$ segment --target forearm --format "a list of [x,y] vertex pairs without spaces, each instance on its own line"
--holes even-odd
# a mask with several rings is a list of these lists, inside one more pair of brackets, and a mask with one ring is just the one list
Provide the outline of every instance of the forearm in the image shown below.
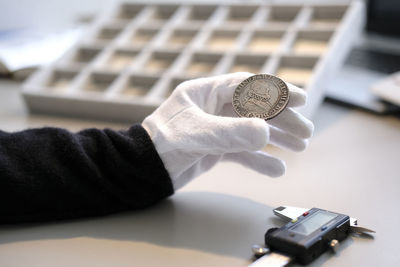
[[148,206],[173,193],[172,185],[169,176],[150,139],[145,130],[140,125],[135,125],[125,132],[121,132],[110,130],[88,129],[74,134],[63,129],[51,128],[33,129],[15,133],[0,132],[0,223],[4,223],[24,221],[37,221],[100,215],[106,214],[122,210],[142,208]]

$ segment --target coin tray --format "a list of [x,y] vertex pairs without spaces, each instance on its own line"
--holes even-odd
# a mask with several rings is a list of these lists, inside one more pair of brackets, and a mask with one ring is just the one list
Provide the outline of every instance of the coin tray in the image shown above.
[[269,53],[273,53],[278,51],[280,47],[282,38],[285,32],[284,30],[258,30],[253,32],[252,36],[248,43],[247,42],[246,50],[252,53],[263,53],[261,54]]
[[230,51],[234,49],[236,44],[237,44],[236,40],[238,37],[240,32],[237,30],[231,30],[217,29],[212,32],[209,37],[206,45],[205,49],[211,51],[216,51],[221,52],[226,51]]
[[185,73],[189,76],[196,76],[200,75],[205,76],[212,73],[214,68],[221,59],[222,58],[222,54],[215,53],[197,52],[192,55],[190,60],[186,67],[185,69],[184,67]]
[[190,22],[204,22],[208,20],[218,7],[217,5],[210,5],[202,4],[196,5],[198,4],[193,4],[189,12],[189,16],[187,16],[187,21]]
[[117,75],[115,74],[104,72],[93,72],[88,76],[82,84],[79,89],[85,93],[88,92],[97,92],[101,93],[107,90],[111,83],[116,79]]
[[276,71],[276,75],[286,81],[300,87],[305,87],[312,78],[313,70],[318,60],[318,57],[310,56],[282,56],[278,67]]
[[47,84],[46,83],[46,87],[52,90],[65,90],[69,86],[71,82],[78,73],[77,71],[72,71],[68,70],[64,69],[66,70],[55,70],[52,75]]
[[295,2],[280,4],[261,2],[240,3],[234,2],[213,3],[195,2],[144,2],[120,3],[98,17],[78,43],[56,62],[40,69],[25,82],[22,93],[30,111],[129,122],[140,121],[162,103],[181,82],[190,79],[240,71],[275,74],[307,91],[309,96],[308,105],[298,110],[308,117],[312,116],[323,98],[326,85],[342,62],[351,45],[351,41],[362,28],[364,9],[362,2],[327,4]]
[[329,41],[334,32],[335,31],[329,30],[305,30],[297,32],[297,37],[294,43],[292,48],[292,52],[296,54],[302,54],[321,55],[325,53],[328,49]]
[[267,18],[266,22],[276,24],[274,23],[283,24],[289,24],[295,20],[301,10],[303,6],[299,5],[286,6],[286,5],[278,5],[274,6],[271,6],[269,12],[270,12],[269,16],[265,17]]
[[347,11],[346,6],[338,6],[330,8],[326,8],[325,6],[316,6],[315,8],[314,6],[312,17],[309,22],[312,26],[317,27],[319,26],[324,27],[328,26],[329,27],[334,27],[338,25],[341,21],[341,20],[345,13]]
[[253,55],[239,54],[235,56],[233,63],[229,69],[229,72],[241,72],[245,71],[255,73],[259,73],[261,72],[264,65],[267,62],[268,58],[267,56]]
[[182,28],[176,28],[169,37],[165,45],[169,48],[176,49],[180,49],[186,47],[195,36],[198,32],[198,31],[194,29]]
[[70,59],[66,61],[70,61],[70,63],[82,64],[86,64],[91,62],[100,52],[102,49],[102,47],[94,47],[86,46],[88,47],[82,46],[77,49],[77,50],[70,58]]
[[139,50],[131,49],[125,49],[121,48],[114,51],[113,51],[108,55],[102,59],[102,60],[99,64],[100,68],[102,68],[111,71],[121,71],[123,70],[133,63],[135,59],[139,53]]
[[154,85],[157,81],[159,79],[155,76],[152,77],[150,76],[131,75],[126,81],[125,84],[121,89],[122,89],[120,93],[124,95],[129,96],[136,97],[145,96]]

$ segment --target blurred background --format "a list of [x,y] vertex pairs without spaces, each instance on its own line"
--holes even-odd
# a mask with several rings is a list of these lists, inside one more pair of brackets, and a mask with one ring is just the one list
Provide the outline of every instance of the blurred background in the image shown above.
[[[225,1],[227,7],[220,7],[220,2],[200,5],[192,2],[186,2],[186,9],[172,1],[156,1],[154,5],[131,1],[118,2],[110,0],[68,1],[2,1],[0,12],[0,74],[3,80],[26,81],[22,95],[28,109],[35,112],[131,122],[123,113],[134,112],[133,121],[139,121],[157,107],[182,80],[237,71],[261,72],[272,73],[308,91],[311,102],[302,112],[311,118],[323,99],[340,104],[359,108],[378,114],[397,114],[400,109],[399,77],[394,74],[400,70],[399,16],[400,6],[398,1],[391,0],[377,1],[308,1],[300,3],[296,1]],[[81,91],[71,103],[63,93],[70,91]],[[105,115],[101,113],[102,107],[115,110],[115,114]],[[101,107],[93,103],[92,98],[104,100]],[[35,77],[27,80],[28,75],[40,68]],[[71,105],[78,107],[78,111],[70,109]]]
[[[211,28],[198,24],[184,24],[178,18],[175,27],[171,20],[185,12],[171,1],[158,1],[153,11],[143,10],[143,5],[134,1],[125,6],[111,0],[67,1],[2,1],[0,12],[0,72],[3,79],[23,81],[35,70],[47,64],[47,71],[53,70],[52,75],[43,71],[37,78],[27,82],[28,93],[23,94],[28,108],[32,111],[113,120],[125,121],[126,117],[119,115],[102,116],[95,106],[80,110],[78,114],[68,111],[70,105],[87,101],[96,96],[78,96],[74,104],[64,100],[66,107],[60,108],[63,96],[59,94],[52,98],[54,91],[43,91],[42,98],[33,97],[29,88],[62,88],[85,87],[84,91],[96,92],[119,91],[125,95],[115,102],[125,98],[138,114],[133,120],[140,120],[162,102],[179,82],[191,78],[237,71],[262,72],[272,73],[309,91],[312,102],[305,115],[312,116],[324,97],[336,103],[350,105],[380,114],[397,114],[400,104],[398,84],[393,74],[400,69],[399,20],[397,15],[400,11],[398,1],[389,0],[361,2],[364,6],[355,11],[354,1],[306,2],[311,8],[294,1],[235,1],[236,8],[231,6],[225,13],[212,4],[205,7],[192,7],[191,17],[212,26],[212,15],[224,17]],[[74,59],[93,66],[92,73],[83,79],[81,73],[87,70],[86,66],[56,64],[66,52],[78,54]],[[145,16],[146,12],[154,12],[154,20],[142,22],[135,17]],[[126,45],[121,41],[130,29],[136,37],[129,36],[134,44]],[[172,69],[175,63],[175,71],[185,74],[172,76],[161,72]],[[120,73],[130,66],[131,77],[120,78]],[[158,36],[151,54],[146,57],[144,52]],[[256,10],[259,3],[271,6],[264,12]],[[197,53],[185,56],[182,50],[185,46]],[[333,4],[337,7],[324,10],[323,4]],[[119,82],[124,89],[113,89]],[[132,62],[139,53],[141,61]],[[204,47],[196,48],[196,43],[202,43]],[[111,22],[106,19],[114,16],[115,21]],[[169,37],[159,37],[173,31]],[[225,52],[232,48],[234,55]],[[250,6],[240,8],[242,3]],[[110,108],[116,106],[108,101]],[[163,26],[168,21],[172,26]],[[126,110],[120,107],[119,114]],[[263,14],[266,21],[261,23]],[[113,48],[113,55],[108,55]]]

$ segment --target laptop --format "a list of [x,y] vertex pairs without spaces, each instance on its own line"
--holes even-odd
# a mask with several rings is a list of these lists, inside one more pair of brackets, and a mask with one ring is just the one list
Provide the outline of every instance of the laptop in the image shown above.
[[374,95],[370,89],[371,85],[400,70],[400,0],[370,0],[367,2],[366,15],[367,19],[364,31],[355,43],[348,55],[343,66],[338,71],[332,83],[328,86],[326,95],[328,101],[334,102],[357,107],[380,114],[400,113],[400,106],[385,101]]

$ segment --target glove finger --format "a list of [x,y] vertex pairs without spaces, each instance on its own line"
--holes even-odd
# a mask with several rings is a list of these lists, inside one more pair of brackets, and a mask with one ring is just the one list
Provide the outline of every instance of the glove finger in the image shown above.
[[269,124],[278,128],[290,134],[299,138],[311,138],[314,128],[313,123],[298,112],[290,108],[286,108],[288,109],[283,110],[279,115],[272,119],[268,121]]
[[252,152],[244,151],[237,153],[232,153],[224,154],[222,160],[230,161],[238,163],[242,165],[258,172],[262,174],[267,175],[271,177],[276,177],[281,176],[285,173],[286,167],[285,162],[262,151],[258,151]]
[[305,139],[301,139],[294,136],[273,126],[270,126],[270,139],[269,143],[278,147],[288,149],[297,152],[303,151],[307,146],[309,142]]
[[285,83],[288,85],[289,91],[289,101],[287,106],[290,107],[295,107],[302,106],[306,104],[307,96],[306,92],[302,89],[292,84],[288,83]]
[[269,127],[264,120],[256,118],[239,118],[216,116],[203,112],[199,109],[195,107],[196,117],[197,119],[196,124],[202,127],[195,130],[199,132],[195,134],[200,138],[197,138],[198,145],[200,150],[209,149],[206,154],[223,154],[231,152],[248,151],[254,151],[262,149],[269,142]]

